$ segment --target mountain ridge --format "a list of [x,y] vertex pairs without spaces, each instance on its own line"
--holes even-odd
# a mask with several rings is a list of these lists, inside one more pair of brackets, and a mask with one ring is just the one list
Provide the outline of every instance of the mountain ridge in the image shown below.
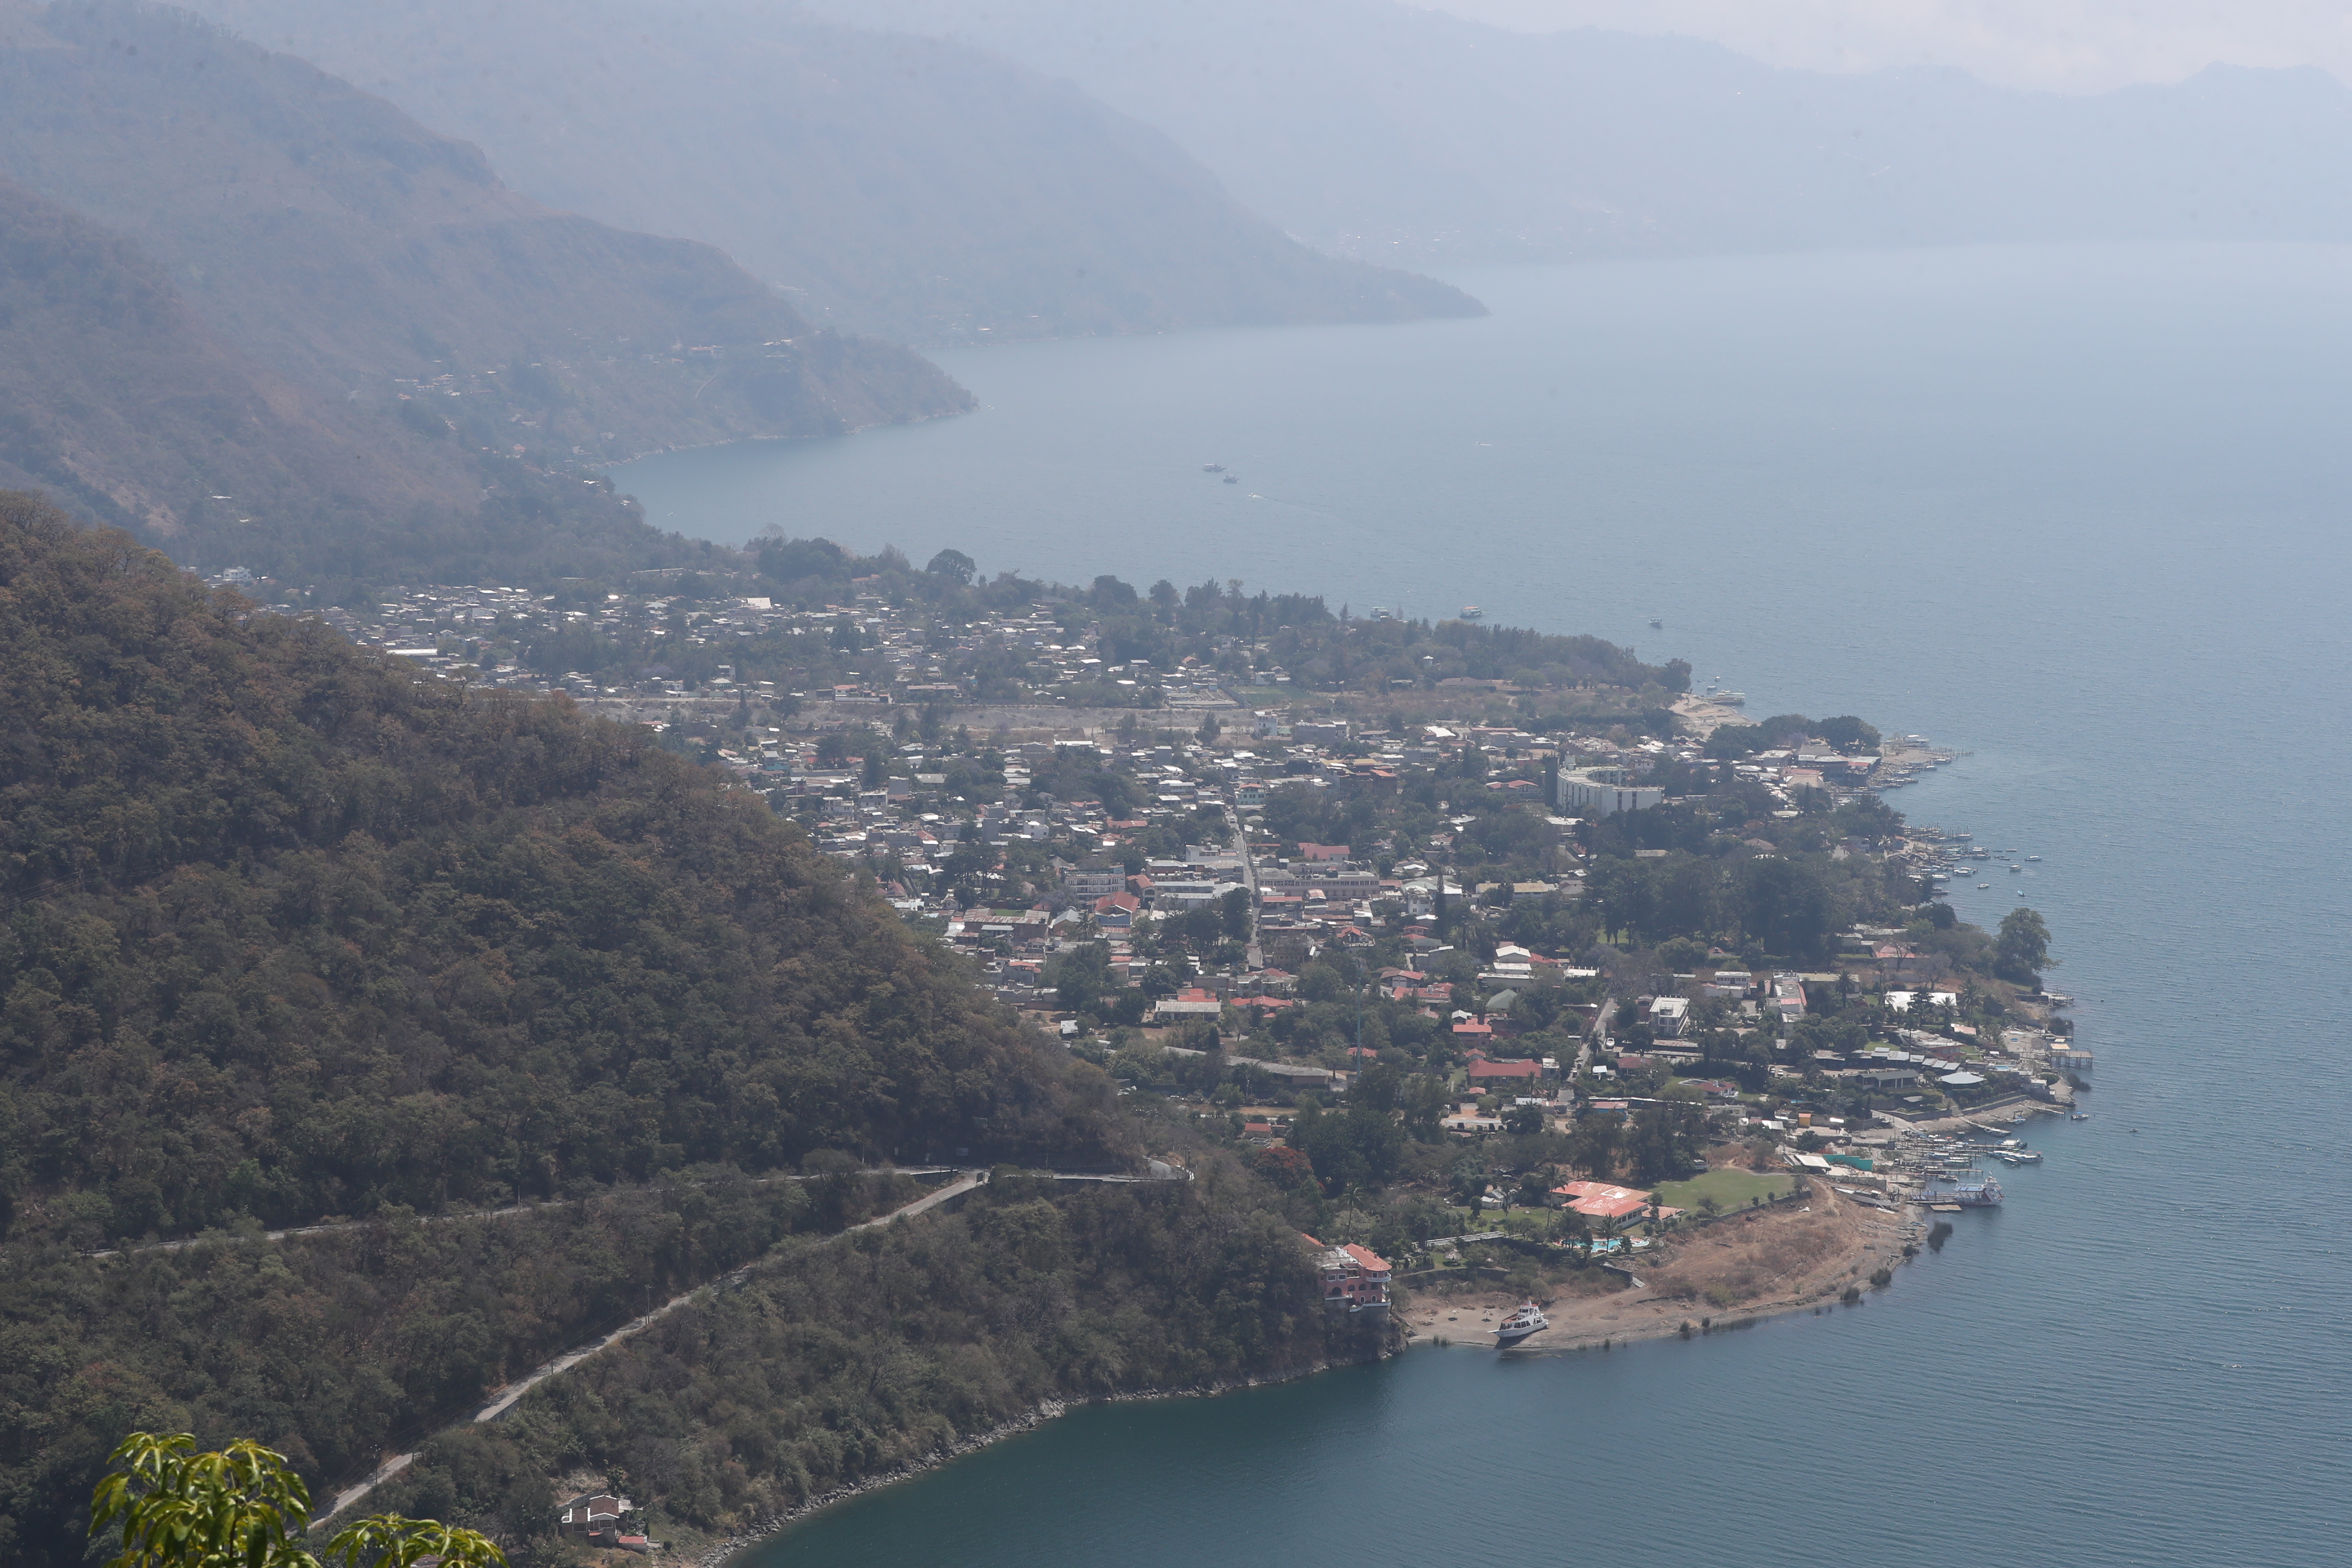
[[289,56],[270,54],[187,12],[133,0],[61,0],[9,7],[0,35],[0,173],[121,233],[163,264],[190,302],[226,340],[295,382],[388,411],[398,396],[445,376],[471,374],[486,384],[491,423],[516,425],[524,443],[600,460],[724,439],[824,434],[969,409],[969,395],[908,350],[819,330],[710,247],[624,231],[540,205],[500,184],[478,149],[423,129],[390,104]]
[[1214,0],[1107,14],[1078,0],[1003,0],[981,9],[931,0],[812,0],[817,13],[962,40],[1068,79],[1176,138],[1252,205],[1318,246],[1402,265],[1571,260],[1862,246],[2116,239],[2327,239],[2352,237],[2352,90],[2323,73],[2214,66],[2183,82],[2077,97],[1990,85],[1951,68],[1913,67],[1850,75],[1774,68],[1712,42],[1590,28],[1524,34],[1385,0],[1297,0],[1278,7]]
[[802,301],[815,318],[919,342],[1480,314],[1483,308],[1445,283],[1318,254],[1237,204],[1217,179],[1163,133],[1100,105],[1075,87],[951,43],[834,25],[769,8],[709,4],[681,14],[620,0],[494,11],[424,0],[403,6],[203,0],[203,14],[341,72],[487,148],[512,180],[553,202],[635,227],[709,240]]

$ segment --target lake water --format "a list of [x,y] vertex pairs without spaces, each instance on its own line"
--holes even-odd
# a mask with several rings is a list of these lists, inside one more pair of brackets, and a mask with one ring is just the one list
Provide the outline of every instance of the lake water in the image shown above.
[[1495,309],[1484,321],[1045,343],[940,356],[983,405],[969,418],[828,442],[673,454],[622,471],[659,523],[730,541],[769,525],[1059,578],[1226,579],[1428,616],[1478,603],[1494,621],[1605,635],[1747,691],[1751,713],[1852,711],[1970,753],[1891,800],[1912,816],[2044,858],[1953,902],[1988,926],[2022,897],[2048,917],[2097,1068],[2092,1121],[2029,1132],[2048,1163],[2001,1174],[2010,1197],[1863,1307],[1699,1341],[1532,1362],[1425,1347],[1388,1364],[1224,1398],[1094,1409],[797,1526],[752,1559],[761,1567],[954,1562],[971,1568],[1300,1562],[1531,1564],[1603,1555],[1619,1564],[1871,1563],[2283,1565],[2345,1562],[2352,1508],[2352,1272],[2343,1236],[2352,1190],[2347,779],[2351,777],[2352,252],[2332,247],[1993,248],[1492,271],[1458,277]]

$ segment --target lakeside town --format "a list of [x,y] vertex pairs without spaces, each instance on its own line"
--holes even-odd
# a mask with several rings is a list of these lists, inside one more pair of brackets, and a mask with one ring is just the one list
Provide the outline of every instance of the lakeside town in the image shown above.
[[[2027,860],[1902,818],[1882,798],[1954,755],[1852,718],[1748,717],[1739,693],[1692,689],[1686,667],[1448,674],[1437,661],[1488,632],[1473,607],[1440,628],[1339,614],[1338,635],[1397,644],[1408,675],[1333,680],[1328,646],[1297,634],[1139,637],[1138,618],[1181,632],[1203,594],[1095,588],[1034,594],[973,613],[870,585],[816,603],[674,583],[563,596],[487,585],[421,590],[322,616],[349,636],[445,676],[569,698],[727,770],[968,963],[994,994],[1193,1135],[1231,1146],[1289,1192],[1336,1310],[1388,1312],[1393,1283],[1411,1333],[1491,1332],[1520,1297],[1553,1304],[1537,1347],[1604,1342],[1856,1294],[1923,1243],[1934,1214],[2002,1201],[1991,1166],[2039,1161],[2011,1135],[2025,1116],[2068,1113],[2094,1063],[2041,978],[2050,938],[2030,909],[1990,934],[1961,924],[1937,895],[1951,880]],[[563,649],[640,649],[622,664],[559,668]]]

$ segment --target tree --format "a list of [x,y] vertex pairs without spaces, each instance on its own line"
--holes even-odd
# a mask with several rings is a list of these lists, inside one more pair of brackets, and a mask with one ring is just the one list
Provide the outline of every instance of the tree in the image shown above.
[[1474,1152],[1458,1160],[1449,1173],[1449,1186],[1455,1198],[1468,1208],[1474,1226],[1479,1215],[1490,1178],[1489,1169]]
[[1579,1248],[1581,1261],[1590,1262],[1591,1249],[1592,1232],[1587,1215],[1573,1207],[1563,1207],[1557,1214],[1551,1226],[1556,1239]]
[[[320,1568],[320,1559],[299,1544],[311,1510],[308,1489],[282,1455],[245,1438],[218,1452],[195,1453],[193,1436],[132,1432],[109,1456],[113,1468],[92,1492],[89,1533],[94,1537],[119,1524],[122,1550],[105,1568]],[[360,1519],[328,1541],[325,1558],[351,1568],[411,1568],[423,1557],[436,1558],[446,1568],[504,1568],[506,1558],[495,1544],[476,1531],[392,1514]]]
[[925,569],[927,573],[950,577],[961,584],[969,584],[976,572],[976,563],[971,556],[953,549],[941,549],[930,561]]
[[1234,889],[1222,897],[1222,910],[1224,933],[1228,938],[1237,941],[1245,940],[1250,933],[1251,919],[1249,893],[1245,889]]
[[2031,908],[2021,907],[2003,916],[1995,941],[1996,972],[2002,978],[2021,984],[2039,984],[2040,972],[2058,965],[2049,957],[2050,933],[2042,917]]
[[1822,720],[1815,727],[1816,735],[1842,752],[1873,751],[1878,747],[1881,737],[1877,729],[1854,715],[1840,715]]

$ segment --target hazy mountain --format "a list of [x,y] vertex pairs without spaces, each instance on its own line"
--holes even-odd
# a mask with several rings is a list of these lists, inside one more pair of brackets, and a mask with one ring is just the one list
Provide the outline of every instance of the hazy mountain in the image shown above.
[[[15,184],[0,180],[0,488],[44,487],[85,513],[132,527],[159,543],[187,544],[209,524],[256,511],[279,511],[295,497],[329,496],[381,512],[417,501],[457,504],[475,491],[453,463],[404,462],[387,450],[395,428],[347,413],[343,400],[318,397],[227,346],[187,306],[161,268],[121,237]],[[214,494],[228,495],[234,507],[211,504]]]
[[688,8],[639,0],[518,0],[491,6],[453,0],[199,0],[205,14],[383,93],[425,122],[478,142],[520,189],[614,224],[715,242],[823,321],[919,342],[992,336],[1138,331],[1224,324],[1389,320],[1478,313],[1477,304],[1443,283],[1318,255],[1235,202],[1208,171],[1169,139],[1062,83],[962,46],[814,23],[773,5],[715,3]]
[[1954,71],[1921,68],[1849,76],[1779,69],[1698,41],[1581,30],[1539,36],[1511,33],[1381,0],[1188,0],[1182,5],[1103,5],[1089,0],[815,0],[818,8],[873,25],[954,37],[1063,77],[1172,135],[1247,202],[1311,243],[1351,254],[1424,263],[1870,245],[2058,239],[2340,238],[2352,234],[2352,91],[2322,72],[2213,68],[2180,85],[2076,97],[1998,89]]
[[606,490],[460,440],[450,419],[413,401],[407,419],[286,378],[228,344],[187,304],[162,267],[125,238],[58,205],[0,179],[0,488],[37,488],[85,517],[115,523],[206,570],[237,563],[308,584],[413,578],[530,580],[557,575],[596,575],[696,559],[708,549],[658,534]]
[[0,5],[0,173],[100,221],[162,262],[188,302],[224,340],[298,384],[385,412],[409,393],[440,412],[419,429],[459,428],[467,446],[614,458],[665,446],[756,436],[808,436],[963,409],[970,398],[934,367],[904,349],[814,330],[771,290],[707,246],[629,233],[543,207],[501,184],[477,149],[425,130],[391,105],[297,59],[269,54],[188,13],[120,0],[62,0],[55,5]]

